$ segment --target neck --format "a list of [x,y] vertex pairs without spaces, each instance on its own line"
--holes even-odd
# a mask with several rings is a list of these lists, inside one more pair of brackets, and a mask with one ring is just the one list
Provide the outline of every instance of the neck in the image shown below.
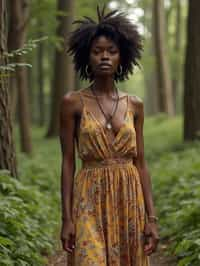
[[97,79],[96,77],[92,85],[92,86],[95,91],[97,95],[102,96],[113,96],[115,89],[114,79],[110,77],[102,79],[97,77]]

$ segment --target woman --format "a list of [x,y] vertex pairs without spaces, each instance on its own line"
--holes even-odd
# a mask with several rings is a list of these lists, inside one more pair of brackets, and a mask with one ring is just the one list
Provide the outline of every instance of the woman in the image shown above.
[[[142,46],[140,37],[135,26],[128,20],[124,14],[113,11],[106,15],[97,8],[98,14],[98,23],[87,17],[74,23],[79,23],[79,27],[72,32],[69,39],[69,51],[73,57],[76,71],[80,73],[80,78],[91,80],[91,85],[87,88],[69,92],[62,98],[60,113],[60,138],[62,150],[62,166],[61,185],[62,207],[62,222],[61,237],[63,249],[67,251],[68,259],[68,265],[79,266],[144,266],[149,265],[149,255],[155,251],[159,240],[156,215],[152,197],[151,182],[144,156],[143,128],[144,112],[143,102],[139,97],[126,94],[121,91],[115,86],[115,82],[128,78],[128,74],[133,72],[133,68],[141,57]],[[76,143],[79,157],[82,161],[82,168],[74,177],[75,169],[75,144]]]

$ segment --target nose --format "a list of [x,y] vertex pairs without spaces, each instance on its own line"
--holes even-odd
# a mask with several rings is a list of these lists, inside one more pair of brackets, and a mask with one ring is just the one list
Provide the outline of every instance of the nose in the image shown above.
[[102,58],[100,59],[104,60],[108,60],[109,58],[108,52],[105,50],[102,54]]

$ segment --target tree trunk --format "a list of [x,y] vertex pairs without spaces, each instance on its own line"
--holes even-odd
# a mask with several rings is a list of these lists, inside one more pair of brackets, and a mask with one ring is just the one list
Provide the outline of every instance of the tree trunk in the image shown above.
[[48,131],[47,136],[57,136],[59,132],[59,116],[60,102],[65,92],[74,89],[74,74],[72,68],[71,58],[67,55],[66,51],[66,47],[64,47],[64,41],[66,37],[70,33],[72,23],[74,6],[74,0],[58,0],[58,10],[62,11],[67,12],[67,16],[58,16],[59,25],[57,29],[57,35],[63,38],[63,44],[61,49],[56,49],[55,55],[54,70],[54,79],[52,84],[51,110],[50,123]]
[[173,95],[175,111],[177,108],[177,99],[179,91],[180,77],[181,70],[180,67],[180,58],[181,40],[181,4],[180,0],[176,0],[176,27],[174,48],[176,52],[175,61],[174,59],[173,66]]
[[[15,72],[14,72],[9,75],[9,88],[11,88],[9,92],[11,104],[11,111],[12,119],[13,121],[17,121],[17,111],[16,113],[17,105],[17,101],[18,97],[17,93],[16,74]],[[7,44],[9,53],[10,52],[15,49],[15,37],[13,33],[13,24],[15,24],[15,21],[11,13],[12,10],[10,6],[12,4],[11,1],[8,1],[8,16],[9,26],[8,33],[8,37]],[[10,63],[14,63],[14,58],[9,59]]]
[[144,58],[147,58],[148,62],[149,63],[144,63],[144,73],[145,93],[145,99],[144,97],[145,103],[145,114],[149,115],[153,115],[157,113],[158,113],[158,90],[156,81],[155,60],[152,60],[156,57],[154,52],[152,39],[154,39],[154,29],[152,21],[153,20],[149,21],[147,20],[148,14],[152,12],[152,7],[146,3],[144,3],[143,6],[144,14],[143,19],[144,27],[147,28],[147,33],[151,32],[151,39],[147,37],[147,41],[145,46],[146,48],[146,56],[144,53]]
[[[18,92],[18,104],[19,124],[20,128],[21,146],[21,151],[30,154],[32,150],[31,136],[30,131],[30,116],[28,91],[27,70],[25,67],[18,66],[16,69],[16,81]],[[10,32],[9,36],[11,39],[8,43],[12,43],[12,49],[18,49],[23,47],[25,42],[26,36],[26,29],[28,20],[29,6],[29,0],[12,0],[10,3]],[[14,58],[16,63],[24,63],[24,55],[18,55]]]
[[155,42],[155,49],[156,59],[157,73],[158,93],[159,107],[159,111],[161,112],[165,112],[170,115],[173,115],[174,113],[173,99],[172,92],[172,82],[170,76],[169,64],[168,59],[166,46],[165,35],[165,15],[164,4],[163,0],[154,0],[154,16],[153,14],[154,20]]
[[5,169],[9,170],[11,175],[16,178],[17,174],[17,167],[15,150],[13,138],[13,131],[11,115],[11,109],[9,93],[8,86],[8,77],[9,73],[1,68],[7,65],[8,61],[4,53],[8,52],[7,51],[7,17],[6,0],[0,0],[0,67],[0,124],[0,169]]
[[150,70],[148,70],[148,74],[145,74],[144,78],[145,84],[145,114],[149,115],[153,115],[158,113],[158,104],[157,93],[157,89],[155,77],[154,72]]
[[[39,124],[40,126],[44,126],[45,120],[45,109],[44,86],[44,75],[43,66],[44,48],[44,43],[42,42],[40,42],[38,48],[38,54],[37,52],[38,58],[37,62],[38,64],[38,71],[37,69],[38,77],[38,83],[39,89],[38,94],[39,112]],[[40,38],[42,37],[42,33],[40,31],[38,37]],[[41,27],[41,22],[39,26]]]
[[187,38],[186,57],[185,64],[184,99],[184,140],[192,140],[200,138],[200,116],[199,118],[200,110],[200,49],[199,51],[200,43],[200,1],[196,0],[189,0],[189,10],[187,26]]

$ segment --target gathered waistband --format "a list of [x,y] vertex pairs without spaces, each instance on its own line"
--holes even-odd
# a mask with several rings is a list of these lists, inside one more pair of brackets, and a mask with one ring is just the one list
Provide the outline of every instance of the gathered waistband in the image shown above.
[[97,160],[89,161],[91,160],[83,161],[82,162],[82,168],[100,168],[109,166],[122,167],[128,164],[133,164],[133,162],[132,158],[106,158],[108,159],[101,160]]

